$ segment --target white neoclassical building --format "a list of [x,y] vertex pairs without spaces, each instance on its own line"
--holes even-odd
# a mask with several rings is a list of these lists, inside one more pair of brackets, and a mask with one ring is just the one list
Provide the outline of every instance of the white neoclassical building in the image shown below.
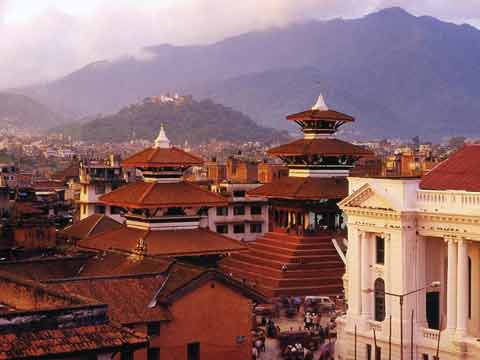
[[[335,359],[390,359],[401,359],[401,343],[403,343],[403,359],[410,359],[413,350],[413,359],[436,359],[437,346],[440,360],[480,359],[480,145],[469,145],[460,150],[435,168],[423,178],[349,178],[349,196],[339,203],[347,218],[348,232],[347,271],[344,278],[348,307],[347,314],[337,320],[338,337]],[[401,325],[403,325],[403,341],[401,341]]]

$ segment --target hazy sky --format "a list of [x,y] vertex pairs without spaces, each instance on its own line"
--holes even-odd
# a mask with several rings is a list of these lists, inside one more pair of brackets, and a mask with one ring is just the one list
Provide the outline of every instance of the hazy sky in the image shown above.
[[281,26],[291,22],[312,19],[327,19],[335,17],[353,18],[389,6],[401,6],[416,15],[430,15],[458,23],[480,24],[480,0],[243,0],[239,1],[219,0],[0,0],[0,89],[55,78],[96,60],[118,57],[124,54],[135,54],[143,46],[162,43],[185,44],[213,42],[229,36],[252,30],[259,30],[273,26]]

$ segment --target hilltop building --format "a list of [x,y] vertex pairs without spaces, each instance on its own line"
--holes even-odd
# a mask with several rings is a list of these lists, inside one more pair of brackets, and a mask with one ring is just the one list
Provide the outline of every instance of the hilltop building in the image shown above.
[[[468,145],[434,168],[422,178],[349,178],[349,195],[339,205],[348,217],[348,237],[347,270],[345,277],[345,286],[348,302],[348,313],[337,320],[338,337],[336,359],[353,359],[356,344],[357,357],[363,359],[388,358],[391,345],[391,359],[401,359],[412,351],[415,359],[435,359],[438,345],[440,359],[480,359],[480,212],[480,145]],[[376,338],[376,349],[374,341],[374,330]],[[390,325],[392,329],[390,342]]]
[[355,120],[350,116],[327,108],[321,95],[313,108],[306,111],[287,116],[288,121],[295,121],[302,129],[305,138],[268,150],[269,155],[278,156],[285,162],[289,172],[288,176],[249,191],[248,196],[259,196],[268,198],[270,206],[269,232],[258,238],[256,242],[250,245],[248,252],[234,255],[221,262],[222,268],[233,276],[252,283],[268,296],[319,295],[340,295],[342,291],[342,277],[344,270],[344,265],[331,240],[342,229],[343,221],[337,203],[348,194],[347,177],[356,160],[371,153],[363,148],[334,138],[339,127]]

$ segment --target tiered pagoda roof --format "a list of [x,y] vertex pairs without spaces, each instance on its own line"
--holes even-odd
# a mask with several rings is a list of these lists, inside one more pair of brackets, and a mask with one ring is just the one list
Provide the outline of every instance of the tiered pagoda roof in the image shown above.
[[356,161],[361,157],[371,155],[371,151],[361,147],[336,138],[335,134],[341,125],[354,121],[354,117],[328,108],[321,94],[315,105],[309,110],[287,116],[288,120],[296,122],[301,127],[304,134],[304,138],[268,150],[268,155],[280,157],[286,164],[289,169],[289,176],[281,179],[272,184],[266,184],[248,193],[251,196],[262,196],[272,198],[306,200],[343,199],[348,193],[348,185],[345,179]]
[[178,166],[199,166],[203,164],[203,160],[174,146],[167,148],[151,147],[137,153],[125,160],[121,163],[123,167],[155,167]]
[[223,206],[228,204],[225,198],[204,189],[194,184],[184,181],[180,182],[166,183],[144,182],[137,182],[128,184],[109,193],[102,196],[99,200],[107,204],[127,208],[137,209],[156,208],[181,207]]
[[293,156],[310,155],[333,156],[360,156],[371,155],[370,151],[362,147],[334,138],[308,139],[305,138],[267,150],[269,155],[278,156]]
[[322,295],[327,296],[340,295],[342,291],[342,277],[345,267],[331,240],[336,237],[340,237],[343,219],[336,203],[348,195],[348,186],[347,177],[356,160],[372,153],[363,148],[335,138],[335,134],[342,125],[353,122],[353,117],[328,108],[321,94],[316,104],[309,110],[287,116],[288,121],[295,121],[301,128],[305,138],[268,150],[269,155],[277,156],[285,162],[289,170],[289,176],[261,186],[248,192],[248,196],[260,196],[269,198],[271,206],[270,227],[269,232],[259,236],[246,252],[237,253],[221,261],[221,268],[233,276],[254,284],[269,297],[286,296]]
[[124,208],[126,223],[120,228],[98,234],[84,239],[78,244],[82,247],[101,250],[113,249],[142,256],[163,256],[167,257],[209,255],[217,255],[246,249],[243,245],[224,236],[200,227],[202,209],[214,206],[227,206],[227,199],[222,196],[203,189],[183,178],[184,173],[189,167],[202,165],[202,159],[171,145],[162,126],[154,146],[138,153],[123,161],[122,167],[135,167],[142,173],[143,181],[129,183],[101,197],[100,201],[106,204]]
[[342,199],[348,195],[348,183],[346,178],[326,178],[304,177],[284,177],[272,183],[268,183],[249,192],[248,196],[260,196],[270,198],[290,199],[299,200],[312,200],[335,199]]
[[144,242],[144,247],[142,250],[142,255],[168,257],[186,256],[207,255],[240,251],[245,250],[245,247],[237,241],[206,229],[199,228],[195,229],[173,230],[145,230],[125,226],[123,228],[108,232],[103,233],[86,239],[81,242],[81,247],[102,250],[114,250],[132,253],[138,252],[138,244]]

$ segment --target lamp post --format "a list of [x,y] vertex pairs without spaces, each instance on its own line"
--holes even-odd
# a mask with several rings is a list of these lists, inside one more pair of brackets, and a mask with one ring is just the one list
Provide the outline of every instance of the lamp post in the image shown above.
[[[401,294],[397,294],[385,291],[384,294],[387,295],[399,298],[400,310],[400,360],[403,360],[403,310],[404,298],[409,295],[422,291],[429,288],[437,288],[441,285],[439,281],[435,281],[421,288],[414,290]],[[368,288],[367,292],[375,292],[375,290],[369,289]]]

